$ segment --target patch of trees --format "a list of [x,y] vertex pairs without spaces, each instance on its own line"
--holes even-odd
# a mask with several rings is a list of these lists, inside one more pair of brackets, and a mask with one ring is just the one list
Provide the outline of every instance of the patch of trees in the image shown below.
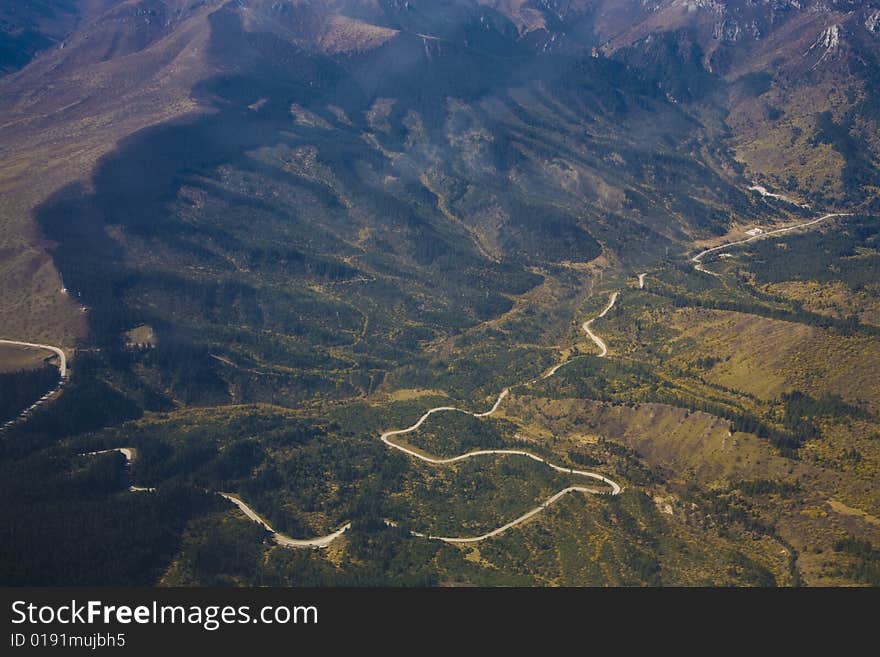
[[17,416],[47,392],[55,388],[59,379],[59,373],[57,368],[48,364],[35,369],[4,373],[0,373],[0,425]]
[[279,269],[287,275],[294,276],[303,276],[317,279],[337,282],[355,278],[364,274],[358,270],[332,258],[314,256],[290,247],[274,246],[265,245],[256,247],[248,252],[247,256],[249,262],[252,267],[265,270],[272,270]]
[[678,389],[671,389],[653,375],[648,367],[641,363],[630,363],[586,357],[559,373],[557,380],[546,383],[558,394],[572,395],[578,398],[618,403],[633,402],[633,392],[639,401],[661,403],[693,411],[701,411],[729,420],[731,430],[754,434],[770,442],[784,455],[790,458],[797,458],[797,451],[810,436],[786,429],[780,429],[743,410],[706,399],[700,399]]
[[0,495],[5,502],[0,507],[0,581],[12,586],[69,585],[147,586],[156,584],[178,548],[182,531],[191,518],[218,507],[217,497],[187,486],[170,485],[154,493],[132,493],[127,491],[121,454],[93,457],[64,457],[48,451],[21,458],[3,458],[0,462]]
[[783,482],[774,480],[765,480],[745,480],[737,482],[731,485],[730,490],[740,490],[744,495],[755,496],[778,495],[787,497],[801,490],[800,485],[796,483]]
[[678,308],[692,307],[745,313],[778,320],[800,323],[825,329],[833,329],[844,335],[859,333],[871,335],[880,335],[880,327],[863,323],[855,315],[842,319],[798,309],[792,310],[769,307],[763,304],[744,301],[717,299],[698,297],[655,286],[650,289],[651,293],[668,298]]
[[782,393],[781,400],[784,405],[783,425],[789,430],[808,439],[820,437],[821,433],[815,422],[816,418],[824,417],[835,418],[849,417],[860,418],[867,418],[871,415],[863,409],[847,403],[838,395],[827,393],[818,398],[813,398],[799,390],[795,390],[789,393]]
[[737,78],[734,84],[741,90],[754,98],[759,97],[771,89],[773,78],[772,74],[764,71],[755,71],[757,72],[748,73]]
[[84,354],[77,362],[77,370],[60,396],[50,404],[41,407],[30,416],[27,422],[16,427],[10,432],[9,440],[4,441],[2,451],[6,453],[23,453],[52,444],[62,437],[73,436],[142,416],[143,408],[139,403],[103,379],[98,371],[93,370],[90,358]]
[[144,362],[158,369],[175,396],[187,403],[199,403],[225,401],[227,397],[227,385],[217,372],[218,366],[211,356],[211,350],[208,346],[175,334],[171,333],[163,335],[156,347],[145,355]]
[[841,176],[844,187],[850,197],[855,198],[865,186],[876,185],[880,182],[880,174],[873,162],[870,148],[863,138],[857,135],[854,130],[855,121],[857,116],[852,108],[839,124],[835,122],[831,111],[820,112],[816,117],[817,128],[813,139],[814,143],[829,144],[843,156],[845,162]]
[[266,449],[288,449],[304,445],[325,435],[325,430],[309,422],[281,415],[266,415],[254,412],[228,420],[208,420],[197,426],[177,426],[173,423],[153,424],[127,427],[123,437],[115,438],[139,449],[139,458],[132,464],[132,477],[142,485],[158,486],[177,480],[213,490],[237,490],[266,459]]
[[615,471],[624,477],[633,484],[642,486],[660,483],[667,480],[660,465],[649,468],[645,466],[639,453],[631,448],[611,440],[600,437],[599,445],[606,454],[617,457],[614,467]]
[[492,449],[503,448],[506,444],[505,435],[512,435],[516,426],[507,421],[493,418],[477,418],[461,413],[452,412],[431,416],[418,431],[399,437],[403,441],[424,449],[433,454],[444,456],[452,456],[476,449]]
[[735,577],[739,581],[752,586],[763,587],[774,587],[778,585],[775,576],[769,569],[738,551],[732,550],[727,553],[728,569],[728,574]]
[[769,441],[784,456],[791,458],[797,458],[797,451],[805,441],[816,436],[800,434],[792,430],[781,430],[765,422],[758,417],[744,411],[706,400],[698,399],[665,390],[661,390],[651,396],[651,401],[656,401],[694,411],[702,411],[730,421],[730,428],[731,432],[751,433],[762,439]]
[[[783,544],[796,559],[797,552],[792,550],[791,546],[777,535],[775,527],[765,522],[759,517],[750,501],[739,495],[733,494],[736,489],[750,488],[751,484],[739,481],[727,490],[701,490],[695,485],[691,485],[688,491],[689,496],[696,502],[710,523],[718,528],[719,535],[726,538],[738,527],[755,536],[768,536]],[[775,586],[779,583],[771,570],[740,552],[731,550],[725,555],[728,562],[728,575],[751,586]],[[800,576],[795,566],[794,560],[789,559],[789,570],[794,586],[800,585]],[[754,486],[759,490],[772,488],[771,482],[755,482]]]
[[692,494],[697,498],[702,511],[706,513],[721,526],[723,536],[733,524],[738,524],[748,531],[761,535],[773,536],[775,532],[774,528],[761,520],[755,512],[750,502],[740,496],[733,495],[728,492],[716,490],[703,491],[691,490]]
[[[503,343],[485,342],[479,352],[474,354],[468,352],[451,362],[439,359],[411,366],[395,373],[395,383],[401,387],[421,387],[456,391],[456,397],[465,400],[466,407],[481,406],[477,401],[482,394],[492,399],[512,381],[522,381],[543,371],[554,363],[554,355],[549,351],[537,351],[528,347],[514,347]],[[473,408],[479,412],[483,408]]]
[[[277,458],[267,462],[250,476],[239,481],[238,490],[277,530],[295,537],[309,536],[335,529],[344,522],[361,518],[368,508],[380,517],[401,517],[387,492],[401,489],[403,474],[409,470],[409,462],[403,455],[392,453],[378,441],[369,439],[329,439],[314,441],[291,452],[283,459]],[[309,514],[317,514],[327,519],[323,526],[315,526]]]
[[541,384],[552,389],[569,393],[578,398],[605,401],[621,401],[621,395],[630,391],[641,390],[648,386],[659,383],[648,367],[640,363],[606,360],[591,356],[586,356],[561,369],[555,377]]
[[723,359],[716,357],[699,357],[694,363],[698,368],[707,370],[711,369],[719,362]]
[[[752,254],[747,265],[760,283],[774,283],[793,280],[802,281],[814,280],[823,283],[840,281],[852,290],[858,291],[880,279],[880,256],[870,252],[880,246],[880,224],[875,217],[860,215],[848,218],[840,228],[826,233],[812,233],[788,236],[785,242],[788,248],[783,252],[779,252],[778,241],[760,241],[748,247]],[[866,249],[867,253],[859,256],[858,247]]]
[[187,573],[187,580],[182,583],[202,586],[225,586],[247,584],[261,585],[260,568],[269,535],[265,529],[249,520],[236,518],[224,513],[198,519],[187,532],[187,538],[177,559],[180,569]]
[[601,253],[601,244],[580,226],[577,218],[564,213],[552,207],[531,205],[508,198],[507,205],[509,220],[503,238],[505,247],[514,253],[531,260],[556,262],[565,261],[585,262],[593,259]]
[[625,61],[642,71],[648,79],[655,80],[661,89],[669,93],[678,101],[693,102],[702,99],[719,87],[721,78],[708,72],[703,63],[704,53],[693,34],[686,30],[677,30],[656,35],[652,42],[624,48],[618,55]]
[[322,551],[298,550],[273,550],[260,562],[254,579],[263,586],[434,586],[440,582],[439,569],[450,570],[467,581],[467,571],[472,569],[457,551],[436,542],[411,538],[404,527],[387,527],[379,517],[353,522],[352,527],[346,534],[348,545],[340,563],[334,565],[322,557]]
[[569,450],[567,453],[569,460],[579,465],[586,466],[597,466],[603,464],[603,461],[591,455],[581,451],[573,450]]
[[[397,486],[408,462],[373,440],[321,440],[339,428],[279,414],[267,414],[256,411],[230,417],[203,418],[197,425],[175,421],[132,424],[76,440],[76,450],[83,451],[123,445],[136,447],[139,456],[131,466],[131,481],[142,486],[154,486],[160,491],[170,487],[191,487],[197,490],[237,492],[279,531],[294,536],[309,536],[327,531],[352,518],[366,485],[372,483],[387,491]],[[310,513],[327,514],[328,527],[315,526]],[[272,460],[266,459],[270,449],[274,456]],[[120,469],[112,479],[118,482]],[[397,515],[386,510],[385,516]]]
[[849,536],[834,543],[833,548],[835,552],[843,553],[854,557],[854,562],[843,569],[846,576],[873,586],[880,586],[880,549],[875,549],[869,541],[862,540]]

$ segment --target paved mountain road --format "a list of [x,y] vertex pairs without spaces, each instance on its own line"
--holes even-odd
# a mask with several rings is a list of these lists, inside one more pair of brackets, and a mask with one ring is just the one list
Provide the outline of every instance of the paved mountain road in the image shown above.
[[[126,463],[126,468],[130,468],[131,465],[137,457],[137,452],[135,448],[127,447],[121,447],[89,452],[82,454],[84,456],[92,456],[116,452],[120,453],[125,457]],[[136,486],[131,483],[129,477],[129,491],[134,492],[154,492],[156,488],[148,487],[144,487]]]
[[[598,473],[559,466],[531,452],[514,449],[491,449],[477,450],[451,457],[437,457],[425,454],[413,448],[393,442],[392,438],[409,434],[419,429],[429,417],[437,413],[454,412],[467,414],[477,418],[489,417],[496,413],[512,388],[508,387],[502,390],[488,411],[477,413],[450,406],[436,407],[428,410],[413,424],[405,428],[386,431],[379,437],[384,444],[422,462],[434,465],[448,465],[474,458],[489,456],[516,456],[531,459],[561,473],[593,479],[609,486],[607,490],[578,486],[569,486],[559,491],[543,502],[502,526],[480,535],[469,537],[436,536],[411,530],[413,536],[455,544],[477,543],[499,535],[527,521],[569,493],[602,494],[618,495],[622,489],[616,482]],[[347,523],[331,534],[308,539],[296,539],[277,532],[272,526],[236,494],[220,492],[221,496],[236,505],[248,518],[262,526],[271,533],[275,542],[281,546],[295,548],[325,548],[347,531],[352,524]],[[701,259],[707,255],[740,245],[814,225],[833,217],[846,216],[846,213],[829,213],[810,221],[770,231],[704,250],[691,258],[697,270],[713,275],[718,275],[702,267]],[[608,349],[606,343],[592,329],[594,322],[606,316],[619,299],[619,291],[614,291],[607,304],[597,316],[584,322],[581,328],[600,351],[598,358],[607,357]],[[59,355],[62,380],[67,376],[66,359],[61,349],[47,345],[5,340],[0,340],[0,344],[6,344],[50,350]],[[563,367],[575,359],[568,359],[550,369],[543,375],[517,385],[530,385],[553,376]],[[121,451],[129,465],[135,457],[135,451],[129,447],[90,453],[97,454],[113,451]],[[639,274],[638,279],[639,289],[644,289],[646,274]],[[131,486],[132,491],[153,490]],[[393,521],[385,520],[391,526],[396,526]]]
[[[570,486],[558,492],[537,506],[515,519],[487,533],[472,537],[442,537],[411,531],[412,535],[433,540],[438,540],[450,543],[476,543],[496,536],[530,519],[567,494],[574,492],[617,495],[623,490],[616,482],[598,473],[573,469],[557,465],[539,456],[525,450],[505,449],[493,449],[477,450],[449,458],[436,457],[424,454],[412,448],[393,442],[392,438],[410,433],[419,429],[429,417],[437,413],[452,412],[463,413],[479,419],[493,415],[510,392],[510,388],[504,388],[489,411],[476,413],[450,406],[436,407],[428,410],[412,425],[402,429],[390,430],[379,436],[383,443],[416,459],[432,465],[447,465],[482,456],[518,456],[528,458],[546,465],[552,469],[562,473],[594,479],[608,485],[611,489],[606,491],[580,486]],[[614,292],[602,312],[594,318],[583,323],[582,328],[601,351],[598,357],[605,357],[607,353],[607,346],[601,338],[591,331],[591,324],[598,319],[605,317],[618,300],[619,292]],[[525,386],[552,376],[563,366],[573,361],[568,360],[555,366],[542,376],[528,381]]]
[[280,546],[292,548],[325,548],[350,528],[351,523],[347,523],[333,533],[323,536],[307,539],[295,539],[278,532],[261,516],[235,494],[220,492],[219,495],[233,503],[251,520],[262,526],[271,533],[274,541]]
[[[447,412],[465,413],[476,418],[486,418],[496,413],[512,388],[502,389],[489,411],[476,413],[449,406],[436,407],[428,410],[412,425],[406,428],[386,431],[380,437],[384,444],[423,462],[435,465],[447,465],[483,456],[517,456],[531,459],[561,473],[592,479],[607,485],[607,490],[578,486],[569,486],[559,491],[543,502],[515,519],[487,533],[472,537],[442,537],[411,531],[413,536],[455,544],[477,543],[496,536],[530,519],[569,493],[603,494],[618,495],[622,489],[617,483],[601,474],[557,465],[531,452],[513,449],[494,449],[478,450],[447,458],[433,457],[392,441],[391,437],[404,435],[418,430],[432,414]],[[235,493],[219,492],[218,494],[238,507],[249,519],[263,527],[272,534],[273,540],[280,546],[292,548],[326,548],[350,528],[351,523],[347,523],[331,534],[307,539],[296,539],[278,532],[261,516]],[[607,355],[607,345],[590,328],[595,320],[605,317],[618,300],[619,292],[614,292],[600,314],[581,325],[584,331],[600,350],[599,358]],[[133,448],[123,447],[91,452],[84,455],[96,455],[116,451],[124,455],[129,466],[137,456]],[[543,375],[519,385],[528,385],[551,377],[564,365],[574,360],[570,359],[554,367]],[[151,491],[155,489],[138,487],[131,485],[129,491]],[[391,526],[397,526],[393,521],[385,520]]]
[[749,237],[749,238],[727,243],[704,250],[690,259],[695,265],[695,269],[704,273],[714,276],[719,276],[715,273],[704,268],[701,261],[704,256],[734,247],[803,228],[817,224],[831,218],[843,216],[851,216],[851,213],[829,213],[810,221],[795,225],[764,232]]
[[35,410],[45,402],[49,400],[64,384],[68,375],[67,361],[66,356],[63,350],[57,347],[50,345],[3,339],[0,339],[0,345],[4,345],[43,350],[53,352],[59,359],[59,372],[60,376],[58,384],[47,392],[39,399],[30,406],[25,409],[16,417],[8,421],[0,427],[0,432],[7,429],[17,423],[26,419]]
[[574,492],[579,492],[591,494],[603,494],[603,491],[586,487],[572,486],[558,492],[537,507],[533,508],[514,520],[502,526],[484,534],[472,537],[447,537],[431,535],[413,531],[409,532],[414,536],[433,540],[437,540],[452,544],[467,544],[480,542],[498,535],[528,520],[542,511],[567,494]]
[[64,379],[67,377],[67,361],[66,356],[63,350],[55,346],[42,344],[2,339],[0,339],[0,345],[6,345],[45,350],[55,353],[59,359],[59,370],[61,378]]
[[602,339],[592,332],[590,327],[596,320],[604,317],[612,308],[618,299],[619,293],[615,291],[612,295],[608,304],[598,316],[592,319],[585,321],[582,326],[583,329],[591,339],[601,350],[599,357],[605,357],[607,354],[607,347],[605,343]]

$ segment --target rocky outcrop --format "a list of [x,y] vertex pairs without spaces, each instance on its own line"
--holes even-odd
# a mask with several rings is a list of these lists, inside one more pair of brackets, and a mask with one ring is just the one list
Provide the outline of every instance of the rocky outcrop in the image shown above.
[[875,35],[880,36],[880,10],[875,10],[868,15],[864,23],[867,30]]

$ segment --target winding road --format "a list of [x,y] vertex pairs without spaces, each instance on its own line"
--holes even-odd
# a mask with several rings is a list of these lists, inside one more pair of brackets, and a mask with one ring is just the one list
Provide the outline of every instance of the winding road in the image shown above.
[[[607,347],[603,340],[591,331],[590,327],[595,320],[602,318],[608,313],[615,304],[620,292],[614,292],[609,299],[609,303],[598,316],[583,323],[581,328],[600,350],[598,357],[605,357],[607,354]],[[562,362],[556,365],[543,375],[527,382],[523,385],[530,385],[537,382],[551,377],[556,374],[558,370],[577,359],[577,357]]]
[[235,494],[220,492],[219,495],[236,505],[249,519],[263,527],[272,534],[272,538],[280,546],[291,548],[326,548],[350,528],[352,523],[347,523],[336,531],[328,535],[309,539],[295,539],[278,532],[261,516]]
[[66,379],[67,375],[67,361],[66,356],[63,350],[54,346],[42,344],[17,341],[12,340],[0,339],[0,345],[6,345],[46,350],[55,353],[59,359],[59,371],[62,379]]
[[[438,536],[410,530],[412,536],[454,544],[477,543],[499,535],[514,527],[527,521],[569,493],[603,494],[618,495],[622,489],[617,483],[599,473],[577,470],[556,465],[539,456],[524,450],[495,449],[478,450],[447,458],[431,456],[393,441],[393,437],[409,434],[419,429],[429,417],[437,413],[450,412],[464,413],[476,418],[485,418],[494,414],[512,389],[508,387],[501,391],[493,405],[488,411],[477,413],[450,406],[435,407],[425,412],[414,424],[405,428],[386,431],[379,437],[385,445],[420,461],[433,465],[447,465],[482,456],[518,456],[528,458],[546,465],[556,471],[597,480],[609,486],[610,490],[606,491],[580,486],[571,486],[559,491],[543,502],[512,521],[481,535],[469,537]],[[831,218],[848,215],[851,213],[829,213],[809,221],[761,233],[747,238],[706,249],[691,258],[696,270],[714,276],[718,275],[704,268],[701,261],[704,256],[740,245],[815,225]],[[341,535],[350,527],[350,523],[331,534],[313,539],[292,539],[276,532],[257,514],[241,500],[232,494],[220,493],[227,499],[233,502],[250,518],[272,532],[276,542],[289,547],[325,547]],[[600,351],[598,357],[605,357],[608,352],[607,344],[591,329],[594,322],[605,317],[614,306],[619,296],[619,291],[614,291],[600,314],[582,323],[582,329]],[[529,385],[552,376],[561,368],[575,359],[569,359],[556,365],[543,375],[519,385]],[[754,187],[759,193],[786,201],[790,200]],[[646,274],[638,274],[638,289],[644,289]],[[391,526],[396,525],[391,521],[386,521]]]
[[[80,455],[83,456],[93,456],[115,452],[121,453],[125,457],[126,463],[126,468],[129,468],[137,456],[137,451],[131,447],[121,447],[89,452]],[[154,492],[156,488],[150,487],[141,487],[132,485],[130,481],[128,490],[132,492]]]
[[452,544],[465,544],[481,542],[498,535],[530,519],[569,493],[578,492],[593,494],[605,494],[599,490],[585,487],[573,486],[559,491],[537,507],[533,508],[514,520],[502,526],[484,534],[473,537],[445,537],[426,534],[411,530],[410,535],[422,538],[441,541]]
[[[328,535],[311,539],[295,539],[276,531],[268,522],[235,494],[219,492],[217,494],[236,505],[249,519],[263,527],[272,534],[273,540],[278,544],[285,547],[306,548],[321,548],[326,547],[334,540],[340,536],[351,526],[349,522],[335,532]],[[137,456],[136,448],[129,447],[120,447],[84,453],[80,456],[95,456],[115,452],[121,453],[126,458],[126,467],[130,466]],[[130,484],[128,490],[132,492],[153,492],[157,489],[151,487],[141,487]]]
[[704,256],[733,247],[749,243],[763,239],[814,225],[831,218],[843,216],[851,216],[851,213],[829,213],[810,221],[757,234],[745,239],[727,243],[704,250],[691,258],[696,270],[714,276],[719,276],[715,272],[705,269],[701,261]]
[[[496,455],[525,457],[546,465],[552,469],[562,473],[594,479],[608,485],[611,489],[607,491],[580,486],[570,486],[558,492],[537,506],[515,519],[487,533],[472,537],[451,537],[437,536],[411,531],[414,536],[456,544],[475,543],[483,541],[498,535],[530,519],[569,493],[578,492],[592,494],[603,494],[618,495],[622,489],[616,482],[598,473],[573,469],[557,465],[535,454],[524,450],[504,449],[494,449],[478,450],[447,458],[436,457],[424,454],[414,449],[391,441],[393,437],[404,435],[418,430],[431,415],[443,412],[458,412],[477,418],[483,418],[493,415],[510,392],[510,387],[503,389],[490,410],[482,413],[476,413],[450,406],[436,407],[428,410],[412,425],[402,429],[390,430],[379,436],[383,443],[416,459],[432,465],[448,465],[476,457]],[[601,338],[591,331],[590,327],[594,321],[604,317],[616,303],[620,292],[614,292],[602,312],[594,318],[583,323],[582,328],[601,351],[598,357],[605,357],[607,353],[607,346]],[[528,385],[551,377],[563,366],[569,363],[574,359],[569,359],[555,366],[542,376],[519,385]]]
[[[449,412],[463,413],[479,419],[489,417],[496,413],[513,387],[527,386],[551,377],[579,356],[564,361],[554,366],[541,376],[502,390],[489,410],[478,413],[451,406],[442,406],[429,409],[414,423],[406,428],[389,430],[381,434],[380,439],[386,446],[427,464],[438,466],[448,465],[474,458],[489,456],[513,456],[531,459],[561,473],[595,480],[605,485],[608,489],[600,489],[583,486],[569,486],[557,492],[532,509],[503,525],[478,536],[439,536],[410,530],[412,536],[454,544],[473,544],[493,538],[527,521],[570,493],[617,496],[622,490],[619,484],[599,473],[560,466],[528,451],[515,449],[487,449],[477,450],[451,457],[438,457],[423,453],[411,447],[394,442],[393,438],[415,432],[434,414]],[[218,494],[241,510],[245,516],[268,531],[278,545],[290,548],[326,548],[351,527],[350,521],[330,534],[308,539],[295,539],[279,532],[235,493],[218,492]],[[747,238],[706,249],[691,258],[695,269],[714,276],[718,275],[703,267],[701,260],[707,255],[769,237],[811,226],[834,217],[846,216],[850,213],[829,213],[810,221],[761,233]],[[611,293],[607,304],[597,316],[583,322],[581,329],[600,351],[597,357],[604,358],[608,353],[607,345],[592,329],[594,322],[605,317],[619,299],[619,291]],[[52,346],[5,340],[0,340],[0,344],[47,349],[59,355],[62,384],[67,375],[66,360],[63,351]],[[94,455],[115,451],[123,453],[129,466],[136,456],[134,448],[116,448],[88,453]],[[638,288],[644,290],[646,274],[638,274]],[[155,489],[131,486],[130,491],[151,491]],[[386,525],[396,526],[395,522],[386,519]]]
[[52,352],[59,358],[59,372],[60,376],[58,384],[30,406],[25,409],[16,417],[6,422],[0,429],[2,431],[25,419],[42,404],[50,399],[64,384],[68,375],[67,361],[66,356],[63,350],[55,346],[36,343],[25,342],[12,340],[0,339],[0,345],[4,345],[44,350]]
[[604,317],[616,303],[619,293],[615,291],[612,295],[608,304],[598,316],[592,319],[585,321],[582,326],[583,329],[591,339],[601,350],[599,357],[605,357],[607,354],[607,347],[603,340],[593,333],[590,327],[593,323],[595,321]]
[[[418,430],[431,415],[443,412],[455,412],[467,414],[475,418],[486,418],[497,412],[505,398],[509,395],[511,387],[502,389],[489,411],[477,413],[450,406],[436,407],[428,410],[412,425],[402,429],[390,430],[379,436],[383,443],[416,459],[432,465],[447,465],[483,456],[515,456],[527,458],[540,463],[560,473],[592,479],[608,486],[607,490],[578,486],[569,486],[559,491],[538,505],[508,523],[481,535],[470,537],[454,537],[436,536],[410,530],[412,536],[454,544],[477,543],[499,535],[535,516],[569,493],[579,493],[617,496],[622,490],[620,485],[601,474],[557,465],[540,456],[524,450],[508,449],[494,449],[478,450],[447,458],[430,456],[392,441],[392,437],[404,435]],[[217,492],[220,496],[237,506],[248,518],[270,532],[276,544],[290,548],[325,548],[342,535],[352,526],[350,522],[328,535],[306,539],[296,539],[278,532],[261,516],[235,493]],[[606,316],[616,303],[619,293],[615,291],[600,314],[582,324],[582,329],[600,350],[599,357],[605,357],[608,352],[606,343],[590,329],[591,323]],[[121,447],[85,453],[84,457],[119,451],[126,459],[126,465],[130,466],[136,457],[136,449],[128,447]],[[541,376],[517,385],[526,386],[551,377],[562,367],[576,359],[568,359],[552,368]],[[129,485],[131,492],[152,491],[156,489]],[[385,520],[389,526],[397,526],[392,520]]]

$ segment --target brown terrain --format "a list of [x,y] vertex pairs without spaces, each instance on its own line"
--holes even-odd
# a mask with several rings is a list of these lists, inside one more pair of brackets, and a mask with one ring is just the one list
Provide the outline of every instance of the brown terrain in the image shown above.
[[[108,479],[113,449],[134,444],[142,455],[130,470],[141,499],[107,485],[95,500],[52,496],[43,510],[56,545],[74,542],[67,518],[81,510],[143,503],[157,518],[180,512],[168,533],[150,535],[152,575],[112,575],[113,582],[302,584],[302,572],[321,581],[372,583],[373,539],[405,556],[394,567],[429,560],[441,576],[508,584],[865,584],[878,575],[880,411],[877,284],[863,275],[879,255],[871,224],[880,202],[880,1],[786,0],[245,0],[47,0],[0,13],[0,63],[0,338],[57,345],[73,356],[71,383],[8,431],[23,449],[0,463],[24,482],[57,470],[60,492],[73,472],[84,490]],[[572,494],[528,523],[466,549],[415,542],[431,531],[447,537],[492,530],[561,489],[556,477],[577,466],[603,472],[623,487],[612,501]],[[214,488],[283,536],[321,535],[353,523],[324,554],[291,557],[219,500],[198,498]],[[835,220],[788,234],[760,264],[745,247],[689,263],[698,250],[744,240],[745,230],[803,225],[825,212]],[[211,579],[196,558],[215,543],[253,561],[232,579]],[[34,372],[48,355],[3,345],[0,370],[10,388]],[[483,468],[451,458],[456,441],[494,457],[528,446],[542,454],[525,465],[496,458]],[[800,240],[804,235],[861,239],[853,253]],[[79,262],[57,251],[95,236],[109,237]],[[189,137],[227,142],[228,148],[190,158]],[[158,495],[171,482],[192,493],[192,507]],[[67,236],[57,215],[77,206],[81,232]],[[819,280],[797,278],[802,268],[828,258]],[[412,431],[413,450],[378,440]],[[389,518],[420,529],[389,538]],[[422,436],[415,432],[428,408],[465,408],[433,414]],[[447,447],[454,467],[423,455]],[[60,271],[80,278],[80,292],[68,291]],[[799,203],[747,190],[753,182]],[[546,462],[566,464],[550,473],[535,468]],[[139,534],[126,525],[118,545]],[[27,533],[14,547],[27,555]]]

